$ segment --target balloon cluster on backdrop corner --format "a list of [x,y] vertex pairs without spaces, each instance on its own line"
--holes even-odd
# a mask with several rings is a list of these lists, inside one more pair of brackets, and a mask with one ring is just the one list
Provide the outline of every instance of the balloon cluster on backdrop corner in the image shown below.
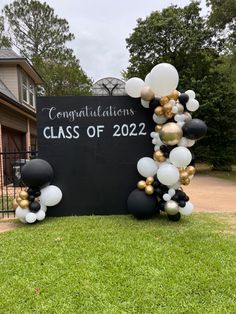
[[141,105],[145,108],[150,109],[153,113],[153,119],[156,124],[155,129],[150,135],[154,146],[154,153],[152,158],[148,157],[144,157],[139,160],[137,166],[138,173],[145,178],[137,183],[137,189],[131,192],[128,198],[127,205],[129,212],[139,219],[144,219],[149,218],[160,211],[166,212],[170,221],[178,221],[182,215],[191,215],[193,206],[188,197],[181,186],[189,184],[195,173],[193,158],[190,148],[194,145],[196,141],[204,137],[207,131],[207,126],[201,119],[193,119],[191,113],[196,111],[199,107],[199,103],[193,90],[188,90],[182,93],[176,90],[179,80],[179,76],[175,67],[167,63],[160,63],[153,68],[147,75],[144,81],[137,77],[133,77],[126,82],[125,88],[128,95],[135,98],[141,98]]
[[47,161],[40,159],[33,159],[25,164],[22,169],[21,178],[24,184],[29,187],[25,190],[22,190],[19,194],[13,201],[13,207],[15,210],[15,215],[21,222],[26,223],[32,223],[44,220],[48,206],[55,206],[61,201],[62,197],[62,192],[58,187],[54,185],[50,185],[53,179],[54,173],[51,165]]

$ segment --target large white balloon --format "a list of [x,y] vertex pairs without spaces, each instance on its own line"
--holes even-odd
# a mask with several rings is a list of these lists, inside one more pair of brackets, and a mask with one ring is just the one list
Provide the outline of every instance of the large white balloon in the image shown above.
[[178,142],[178,146],[189,147],[193,146],[195,144],[195,140],[191,140],[186,138],[187,137],[182,137],[179,143]]
[[145,81],[145,85],[150,86],[150,73],[148,73],[145,78],[144,83]]
[[28,208],[26,208],[24,209],[19,206],[18,206],[15,211],[15,216],[21,220],[22,219],[24,220],[27,214],[30,212]]
[[133,77],[127,81],[125,85],[125,89],[128,95],[134,98],[138,98],[141,97],[141,91],[142,89],[145,84],[143,80],[137,77]]
[[60,189],[56,186],[52,185],[49,185],[41,190],[40,201],[43,205],[48,206],[54,206],[60,202],[62,198],[62,193]]
[[146,177],[154,176],[156,174],[158,166],[157,165],[153,159],[149,157],[144,157],[140,159],[137,164],[137,169],[141,176]]
[[36,220],[36,214],[31,212],[30,212],[26,215],[25,219],[27,223],[34,223]]
[[187,216],[192,214],[193,210],[193,204],[190,202],[186,202],[186,203],[185,207],[181,208],[183,207],[179,207],[180,209],[179,208],[180,213]]
[[185,147],[177,147],[170,151],[170,153],[169,158],[172,164],[176,166],[177,167],[186,167],[191,162],[192,158],[191,152]]
[[164,96],[168,95],[176,89],[178,85],[179,80],[179,76],[177,71],[175,67],[170,64],[166,63],[160,63],[153,68],[150,73],[149,80],[150,86],[157,96]]
[[46,215],[45,212],[45,210],[44,212],[41,208],[36,214],[36,218],[39,222],[40,221],[44,220]]
[[171,186],[177,183],[179,179],[179,172],[177,168],[173,165],[169,164],[162,164],[157,171],[157,176],[159,181],[163,184],[169,186]]

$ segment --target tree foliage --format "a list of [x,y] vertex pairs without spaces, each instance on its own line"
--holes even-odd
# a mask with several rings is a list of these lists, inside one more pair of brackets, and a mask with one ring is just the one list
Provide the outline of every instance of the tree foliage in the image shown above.
[[45,82],[44,90],[47,95],[75,95],[88,94],[91,87],[91,80],[86,76],[72,50],[67,47],[66,43],[74,39],[74,35],[70,31],[68,22],[55,14],[54,9],[44,2],[44,4],[36,0],[19,0],[6,5],[3,10],[9,26],[11,38],[13,43],[19,50],[20,54],[28,58],[39,73],[43,78]]
[[18,1],[15,1],[5,6],[3,11],[9,24],[13,44],[21,51],[19,52],[30,60],[37,56],[41,57],[43,59],[49,59],[56,58],[64,51],[66,42],[74,39],[74,35],[69,30],[69,23],[64,19],[60,18],[55,14],[54,9],[45,3],[42,3],[36,0],[22,0]]
[[4,24],[4,20],[3,16],[0,16],[0,48],[7,48],[11,47],[11,43],[10,38],[6,35],[5,30]]
[[144,19],[137,19],[137,25],[128,39],[127,37],[127,45],[130,55],[128,68],[124,73],[125,78],[136,76],[144,78],[157,63],[166,62],[173,64],[178,70],[180,77],[179,90],[182,92],[188,89],[196,90],[198,99],[201,105],[199,110],[193,115],[206,121],[208,128],[208,133],[206,138],[198,143],[195,150],[199,161],[205,161],[213,164],[216,169],[229,169],[230,164],[235,160],[236,138],[236,115],[234,99],[233,83],[226,69],[229,65],[230,57],[226,48],[226,42],[228,45],[228,37],[222,35],[219,28],[210,23],[208,18],[205,18],[200,15],[200,3],[195,1],[182,8],[175,6],[171,6],[161,11],[152,12],[149,16]]

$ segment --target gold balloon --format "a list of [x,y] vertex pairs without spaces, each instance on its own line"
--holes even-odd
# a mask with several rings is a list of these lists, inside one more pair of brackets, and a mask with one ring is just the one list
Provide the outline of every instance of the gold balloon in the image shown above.
[[149,86],[144,86],[141,91],[141,98],[146,101],[151,101],[155,96],[154,92],[152,90]]
[[138,182],[137,185],[138,189],[143,190],[146,186],[146,182],[142,180]]
[[161,141],[165,144],[168,145],[175,145],[179,142],[183,135],[183,131],[182,130],[177,124],[178,123],[170,122],[163,125],[163,126],[159,133]]
[[189,175],[187,171],[180,171],[180,178],[181,180],[185,180],[188,179]]
[[22,200],[19,205],[21,208],[27,208],[29,205],[29,201],[27,200]]
[[159,133],[160,129],[161,131],[162,125],[158,125],[158,123],[155,127],[155,132]]
[[28,199],[28,195],[29,196],[27,192],[26,191],[22,191],[19,193],[19,197],[23,200],[24,200]]
[[176,90],[174,90],[169,96],[168,94],[168,98],[171,99],[177,100],[179,96],[179,92]]
[[159,107],[156,107],[154,111],[157,116],[162,116],[163,114],[163,108],[161,106],[157,106]]
[[186,169],[189,175],[189,176],[194,175],[196,171],[195,167],[191,166],[188,166],[187,169]]
[[181,115],[184,111],[184,106],[182,104],[178,103],[177,106],[179,115],[180,113]]
[[165,116],[167,119],[171,119],[174,115],[175,114],[170,111],[167,112],[165,112]]
[[190,183],[190,179],[188,178],[184,180],[181,180],[181,184],[185,185],[189,185]]
[[172,215],[174,215],[178,213],[179,211],[179,207],[177,203],[178,202],[176,202],[172,200],[166,202],[164,207],[167,214]]
[[19,205],[21,204],[19,203],[23,200],[18,196],[16,199],[16,201],[18,204]]
[[152,195],[154,193],[154,189],[152,185],[147,185],[145,188],[145,193],[148,195]]
[[167,103],[169,102],[169,98],[165,96],[163,97],[161,97],[160,102],[161,105],[163,106]]
[[13,209],[15,210],[19,205],[16,200],[17,199],[14,199],[12,205]]
[[185,117],[186,115],[185,122],[187,121],[190,121],[192,118],[191,114],[188,112],[184,112]]
[[160,151],[156,151],[155,153],[154,151],[153,158],[153,159],[159,162],[162,162],[166,160],[166,159],[162,152]]
[[172,105],[170,103],[166,103],[163,107],[164,112],[170,112],[172,109]]
[[154,178],[152,177],[147,177],[146,182],[147,185],[149,185],[153,184],[154,180]]

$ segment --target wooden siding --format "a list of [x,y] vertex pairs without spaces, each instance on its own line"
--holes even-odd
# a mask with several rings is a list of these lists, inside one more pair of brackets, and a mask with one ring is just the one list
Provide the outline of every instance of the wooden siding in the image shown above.
[[17,66],[8,66],[0,65],[0,78],[2,81],[12,93],[16,98],[19,102],[19,96],[18,79]]
[[0,103],[0,121],[1,125],[9,128],[17,130],[22,132],[26,132],[27,130],[27,118],[7,109],[3,108],[3,107]]

